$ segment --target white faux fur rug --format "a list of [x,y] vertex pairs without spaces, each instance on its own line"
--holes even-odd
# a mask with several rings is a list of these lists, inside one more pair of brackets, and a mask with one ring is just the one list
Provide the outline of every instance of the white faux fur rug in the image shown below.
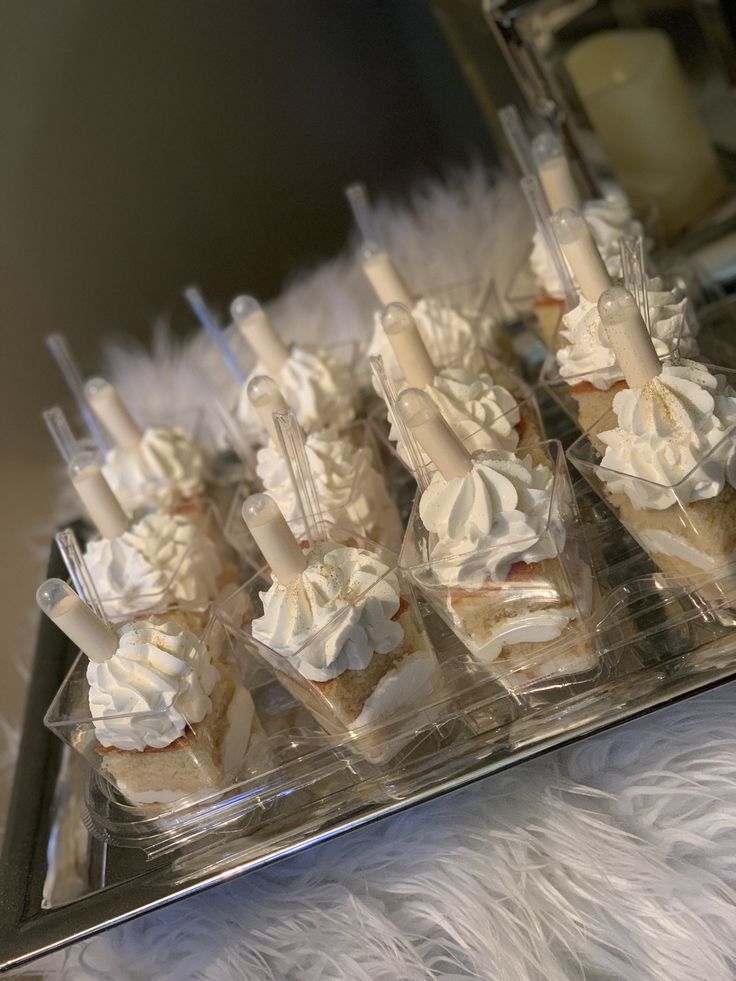
[[[64,981],[232,981],[420,981],[476,978],[499,981],[731,981],[736,974],[736,686],[732,685],[531,763],[202,895],[118,928],[29,966],[26,972]],[[379,223],[410,284],[423,289],[493,270],[501,293],[528,240],[529,220],[512,182],[493,186],[479,168],[421,190],[404,211],[381,209]],[[270,309],[284,335],[305,340],[356,337],[370,319],[371,304],[352,251],[296,282]],[[115,379],[124,394],[151,419],[162,413],[157,393],[166,390],[167,408],[206,394],[203,377],[226,382],[225,372],[202,338],[179,350],[159,330],[153,359],[135,349],[110,352]],[[0,764],[11,760],[15,734],[8,730]]]

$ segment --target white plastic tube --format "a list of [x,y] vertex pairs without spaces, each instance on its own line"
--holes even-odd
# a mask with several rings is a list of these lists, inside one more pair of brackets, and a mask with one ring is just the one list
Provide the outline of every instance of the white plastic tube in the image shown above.
[[559,244],[584,297],[593,303],[597,302],[600,295],[613,284],[587,223],[579,212],[568,208],[563,208],[552,216],[552,225]]
[[243,295],[236,298],[231,305],[231,315],[241,334],[252,348],[259,361],[270,374],[275,375],[289,358],[289,349],[278,334],[260,305],[253,297]]
[[539,178],[552,213],[564,208],[580,210],[582,202],[561,142],[552,132],[546,132],[536,136],[532,142],[532,153]]
[[93,612],[66,583],[58,579],[48,579],[40,586],[36,594],[37,603],[42,610],[91,661],[100,663],[110,659],[116,653],[118,646],[118,638],[114,631],[98,617]]
[[634,296],[623,287],[613,287],[603,292],[598,301],[598,311],[619,365],[630,388],[639,389],[661,373],[662,367],[655,348]]
[[439,410],[426,393],[416,389],[405,389],[398,397],[397,408],[407,426],[411,431],[427,455],[445,479],[449,480],[465,476],[473,468],[470,454],[439,412]]
[[142,430],[134,420],[126,406],[120,398],[116,388],[103,378],[96,377],[88,380],[85,384],[85,395],[96,416],[100,420],[112,437],[115,444],[122,449],[132,449],[138,445],[142,436]]
[[436,374],[436,370],[428,351],[420,335],[415,321],[407,307],[397,302],[388,305],[382,315],[382,323],[384,331],[390,343],[408,385],[412,387],[423,388],[432,383]]
[[271,497],[265,494],[255,494],[246,499],[242,508],[243,518],[250,532],[279,583],[287,586],[296,581],[307,566],[307,558],[300,548],[278,507]]
[[129,527],[129,519],[106,480],[95,457],[87,453],[76,456],[69,466],[68,472],[74,486],[91,520],[102,537],[106,539],[116,539]]
[[259,375],[251,379],[247,386],[248,399],[255,410],[274,447],[280,448],[279,435],[274,419],[274,413],[288,412],[288,407],[276,382],[270,377],[266,375]]
[[413,300],[409,291],[393,262],[389,254],[385,251],[369,244],[364,247],[362,255],[362,266],[365,274],[371,284],[378,300],[383,307],[395,302],[401,303],[411,309],[413,305]]

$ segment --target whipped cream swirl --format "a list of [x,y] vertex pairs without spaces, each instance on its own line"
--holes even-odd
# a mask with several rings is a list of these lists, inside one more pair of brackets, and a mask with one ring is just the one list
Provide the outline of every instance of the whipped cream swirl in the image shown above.
[[[423,389],[438,407],[443,417],[471,452],[491,449],[514,450],[520,441],[517,427],[520,421],[520,415],[516,398],[503,386],[495,384],[491,376],[485,373],[475,374],[461,368],[439,370],[431,385]],[[398,429],[392,424],[388,437],[397,442],[397,450],[403,461],[410,463]],[[425,454],[420,450],[424,466],[429,462]]]
[[94,540],[88,544],[85,554],[86,563],[106,613],[112,620],[155,608],[179,605],[202,609],[216,595],[222,566],[214,544],[186,516],[153,511],[136,522],[118,538]]
[[[721,375],[714,375],[703,365],[687,360],[663,365],[661,374],[639,389],[628,389],[615,394],[613,405],[619,427],[598,434],[606,448],[598,473],[611,492],[625,494],[635,509],[662,510],[677,502],[684,506],[694,501],[717,497],[727,483],[736,487],[736,453],[732,429],[736,424],[736,393]],[[731,438],[723,440],[730,431]]]
[[[379,500],[383,501],[386,493],[382,478],[370,464],[370,451],[366,448],[357,448],[348,440],[340,438],[334,429],[311,432],[305,439],[306,456],[315,485],[322,513],[326,520],[349,527],[361,536],[367,536],[377,517],[375,509]],[[258,451],[256,471],[266,491],[278,504],[287,521],[299,521],[302,517],[298,499],[295,492],[288,463],[277,449],[270,443]],[[304,528],[299,523],[297,531]]]
[[206,467],[204,455],[192,438],[180,428],[152,427],[145,430],[138,445],[130,449],[112,448],[103,466],[103,473],[123,507],[131,514],[142,508],[172,508],[182,500],[196,497],[204,492]]
[[[561,334],[564,342],[557,352],[560,376],[573,385],[579,382],[587,382],[601,390],[607,389],[623,378],[605,329],[599,317],[597,305],[581,297],[578,306],[563,316]],[[650,278],[648,282],[648,301],[651,337],[658,355],[662,358],[677,352],[685,356],[698,353],[696,337],[699,327],[687,297],[678,288],[666,289],[660,278]]]
[[447,481],[437,472],[419,500],[419,514],[425,526],[436,538],[430,549],[434,575],[445,585],[476,589],[489,580],[503,582],[516,561],[531,564],[558,555],[565,543],[565,532],[562,518],[553,508],[554,474],[546,465],[533,465],[531,457],[519,458],[510,452],[493,451],[475,454],[472,469],[467,475]]
[[[355,417],[355,397],[356,387],[349,368],[328,352],[317,348],[302,348],[292,344],[289,358],[273,377],[277,384],[288,406],[293,409],[300,425],[305,431],[332,426],[341,429],[349,425]],[[246,382],[242,389],[236,411],[236,417],[253,439],[263,438],[264,430],[259,419],[248,398]],[[256,376],[271,374],[259,362],[247,380]]]
[[[620,277],[622,273],[618,242],[624,237],[632,237],[641,234],[642,226],[633,216],[629,204],[621,197],[604,198],[587,201],[583,206],[583,214],[591,229],[594,238],[610,275],[614,278]],[[542,234],[537,230],[534,236],[530,264],[538,283],[549,297],[564,299],[564,292],[553,260],[547,248]]]
[[164,748],[183,735],[187,727],[202,721],[212,708],[210,696],[219,676],[206,645],[194,635],[172,621],[157,626],[146,620],[124,624],[116,653],[104,663],[88,663],[89,705],[97,738],[101,745],[131,751],[142,751],[147,747]]
[[275,579],[268,591],[260,593],[264,609],[263,615],[252,622],[253,637],[287,659],[303,677],[315,681],[326,681],[348,670],[362,670],[368,666],[375,652],[384,654],[394,650],[402,641],[405,631],[394,618],[400,608],[400,589],[397,575],[375,555],[367,550],[327,543],[314,546],[309,552],[307,567],[295,582],[285,587]]
[[[469,321],[459,313],[435,298],[425,298],[418,301],[411,311],[421,337],[434,364],[438,366],[452,365],[476,372],[482,370],[484,366],[480,345],[489,343],[493,324],[488,317],[482,321],[480,333],[487,336],[479,336]],[[374,330],[366,357],[381,356],[387,373],[391,378],[403,378],[402,373],[390,342],[384,331],[381,319],[381,310],[374,315]]]

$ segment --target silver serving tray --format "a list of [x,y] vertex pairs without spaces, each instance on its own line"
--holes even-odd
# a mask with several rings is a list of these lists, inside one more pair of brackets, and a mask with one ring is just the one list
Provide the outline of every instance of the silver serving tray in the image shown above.
[[[89,774],[82,759],[68,754],[41,720],[76,653],[51,621],[42,619],[29,689],[27,709],[3,852],[3,875],[0,884],[0,972],[154,909],[269,864],[305,848],[459,788],[531,758],[736,678],[736,630],[720,630],[711,635],[695,622],[668,642],[665,625],[653,623],[656,639],[647,644],[649,620],[643,621],[645,642],[630,651],[624,641],[606,671],[571,686],[553,682],[538,684],[521,699],[511,692],[498,701],[499,725],[493,737],[463,740],[464,734],[437,727],[431,738],[453,749],[440,769],[429,764],[433,747],[403,757],[393,776],[393,760],[380,779],[339,787],[313,807],[290,796],[262,826],[242,826],[236,821],[174,852],[149,860],[138,848],[122,848],[87,835],[83,821],[84,797]],[[609,589],[622,589],[651,568],[619,527]],[[592,525],[607,520],[599,505],[580,487],[583,514]],[[549,401],[544,408],[549,430],[564,436],[565,422]],[[61,559],[55,548],[50,559],[49,576],[65,576]],[[633,601],[628,613],[633,623],[640,616]]]

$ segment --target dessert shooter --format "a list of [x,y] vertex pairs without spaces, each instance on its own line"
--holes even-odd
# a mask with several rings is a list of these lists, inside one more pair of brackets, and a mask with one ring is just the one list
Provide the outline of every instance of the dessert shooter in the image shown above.
[[[371,448],[362,440],[360,445],[333,428],[316,430],[304,436],[274,381],[269,376],[255,376],[247,385],[248,396],[270,438],[257,452],[256,472],[266,492],[272,497],[295,532],[300,535],[306,531],[303,515],[308,503],[303,500],[297,472],[304,464],[309,472],[301,478],[310,480],[314,489],[315,505],[324,519],[356,533],[359,537],[370,538],[388,546],[399,547],[402,531],[398,511],[386,488],[383,478],[374,466]],[[279,414],[284,418],[284,424],[299,445],[298,453],[291,455],[279,432],[276,418]],[[364,424],[357,423],[363,434],[367,435]]]
[[680,577],[721,569],[733,563],[736,544],[736,393],[719,369],[688,360],[669,359],[661,362],[632,294],[619,286],[607,290],[598,301],[600,316],[628,384],[613,400],[613,411],[598,425],[598,444],[605,448],[601,455],[585,435],[568,451],[571,461],[616,509],[622,522],[664,572]]
[[[542,439],[538,414],[531,398],[521,405],[508,389],[496,383],[487,372],[474,373],[459,367],[437,369],[423,341],[416,322],[407,308],[398,302],[388,305],[382,316],[383,331],[392,349],[406,384],[424,391],[437,407],[445,420],[470,452],[479,449],[501,449],[513,451],[521,444],[536,444]],[[411,468],[413,463],[402,438],[401,428],[393,424],[388,437],[397,443],[397,451],[403,462]],[[420,449],[422,466],[426,466],[430,460]]]
[[112,439],[112,447],[105,456],[103,472],[120,503],[131,515],[148,508],[171,509],[188,504],[205,492],[206,464],[203,451],[182,428],[157,426],[142,429],[135,421],[113,385],[100,377],[86,381],[84,389],[89,405]]
[[475,325],[461,311],[454,309],[450,298],[445,299],[440,295],[414,298],[398,270],[390,253],[379,244],[373,223],[364,186],[359,183],[348,187],[345,192],[363,241],[361,256],[362,269],[381,308],[375,312],[372,337],[367,350],[367,357],[382,357],[389,377],[396,377],[399,368],[390,345],[386,340],[382,325],[381,309],[392,303],[400,303],[411,312],[421,336],[435,364],[452,365],[478,371],[483,368],[482,344],[492,345],[493,324],[491,317],[480,318]]
[[[563,316],[556,355],[559,366],[559,375],[566,382],[577,405],[579,422],[582,430],[591,430],[596,422],[609,411],[615,394],[626,387],[626,382],[599,314],[598,299],[613,283],[586,221],[579,212],[563,208],[553,216],[555,234],[579,287],[579,304]],[[678,291],[665,290],[660,279],[646,279],[643,269],[639,268],[642,306],[646,315],[657,356],[665,357],[680,351],[688,354],[697,353],[697,323],[690,312],[687,299]]]
[[[581,200],[569,163],[560,140],[553,133],[547,132],[537,136],[531,143],[531,153],[536,172],[547,202],[550,215],[567,208],[582,212],[589,225],[593,239],[609,274],[614,277],[621,277],[619,242],[623,237],[636,237],[642,233],[642,226],[635,218],[628,203],[622,195],[605,199]],[[534,236],[530,264],[541,293],[534,302],[543,317],[545,306],[553,311],[554,303],[562,304],[566,297],[564,279],[549,240],[538,225]],[[561,311],[558,305],[557,320]],[[554,317],[546,316],[550,322]]]
[[252,638],[283,684],[310,710],[329,733],[350,732],[358,738],[361,751],[370,758],[381,759],[390,750],[370,728],[414,716],[430,700],[438,685],[438,667],[434,652],[397,573],[393,554],[370,542],[357,547],[324,540],[301,549],[274,501],[266,494],[256,494],[245,501],[242,516],[271,569],[271,585],[259,594],[264,612],[251,623]]
[[[256,300],[248,296],[239,296],[231,303],[231,313],[240,333],[253,350],[257,358],[257,364],[250,376],[268,375],[276,382],[287,404],[295,413],[299,423],[305,431],[332,426],[339,430],[351,424],[355,417],[357,395],[349,367],[327,351],[319,348],[285,344]],[[242,390],[236,413],[240,422],[264,435],[258,415],[252,409],[246,387]]]
[[110,488],[94,455],[81,453],[69,466],[70,477],[90,519],[100,535],[86,545],[84,559],[106,616],[113,620],[125,619],[145,612],[174,606],[183,608],[176,613],[201,630],[206,622],[208,605],[234,578],[234,569],[223,564],[214,543],[185,515],[161,511],[150,512],[137,520],[131,520]]
[[425,392],[410,388],[399,395],[398,411],[437,469],[429,483],[415,501],[399,563],[478,661],[491,662],[502,677],[512,671],[532,680],[552,674],[585,671],[594,667],[597,660],[580,626],[591,604],[591,570],[578,552],[577,519],[573,496],[559,443],[545,444],[555,455],[544,463],[503,450],[479,451],[471,455],[455,435]]
[[36,593],[39,606],[88,658],[86,696],[69,691],[66,717],[45,720],[53,730],[62,735],[134,804],[166,803],[220,787],[237,770],[247,751],[256,715],[251,697],[222,661],[213,661],[206,641],[172,620],[156,624],[147,620],[128,622],[113,628],[102,620],[60,579],[47,580]]

